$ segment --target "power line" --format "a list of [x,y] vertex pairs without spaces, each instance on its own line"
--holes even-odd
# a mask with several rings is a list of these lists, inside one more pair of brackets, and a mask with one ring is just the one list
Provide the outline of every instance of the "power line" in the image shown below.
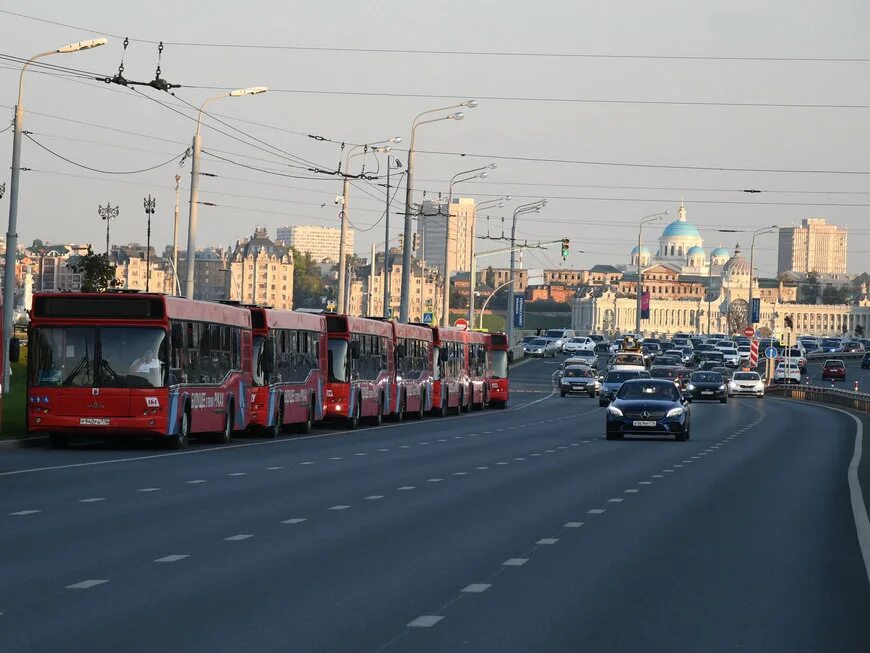
[[68,158],[49,148],[35,139],[28,132],[22,132],[28,139],[42,149],[60,159],[78,167],[97,173],[113,175],[124,175],[144,173],[167,165],[175,161],[184,156],[184,152],[177,154],[168,160],[153,166],[137,170],[123,171],[113,171],[94,168],[80,163]]
[[[443,56],[447,55],[462,56],[562,58],[621,59],[654,60],[727,61],[774,62],[870,63],[870,58],[850,57],[739,56],[688,55],[626,54],[596,53],[577,53],[533,51],[489,51],[392,48],[375,48],[320,46],[251,44],[236,43],[168,41],[163,40],[165,46],[251,49],[266,50],[290,50],[297,51],[428,55]],[[118,34],[46,19],[8,10],[0,10],[4,14],[47,24],[91,32],[115,38],[125,38]],[[130,38],[131,42],[158,44],[157,40]]]

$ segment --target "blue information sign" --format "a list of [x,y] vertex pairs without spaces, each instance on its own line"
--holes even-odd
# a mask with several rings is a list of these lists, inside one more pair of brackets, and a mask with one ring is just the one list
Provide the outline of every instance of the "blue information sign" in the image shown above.
[[754,325],[760,321],[760,298],[754,298],[752,299],[750,324]]
[[774,359],[778,356],[778,351],[775,347],[771,346],[772,347],[768,347],[765,351],[765,355],[767,358]]
[[523,328],[525,323],[525,298],[522,294],[514,297],[513,323],[515,328]]
[[433,322],[433,313],[431,312],[425,312],[423,315],[423,323],[428,324],[432,324]]

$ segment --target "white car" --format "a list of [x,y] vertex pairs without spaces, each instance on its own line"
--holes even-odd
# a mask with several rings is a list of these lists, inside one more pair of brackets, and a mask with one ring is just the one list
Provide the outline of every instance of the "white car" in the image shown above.
[[562,352],[567,354],[582,351],[587,351],[594,352],[595,346],[596,345],[595,341],[588,337],[574,337],[564,343],[562,347]]
[[801,373],[798,364],[794,362],[787,363],[783,361],[777,364],[775,370],[773,379],[774,383],[800,383],[801,379]]
[[731,367],[738,367],[740,364],[740,354],[736,348],[720,348],[719,350],[723,355],[726,366]]
[[714,345],[718,349],[730,349],[732,348],[736,349],[739,344],[732,340],[721,340]]
[[728,384],[728,391],[729,397],[733,397],[741,395],[746,395],[755,396],[760,399],[764,397],[765,386],[758,373],[754,372],[735,372]]

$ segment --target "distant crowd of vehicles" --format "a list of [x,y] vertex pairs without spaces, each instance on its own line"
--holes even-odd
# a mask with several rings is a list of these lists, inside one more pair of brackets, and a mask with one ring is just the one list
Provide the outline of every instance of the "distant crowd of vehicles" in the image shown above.
[[260,307],[198,301],[154,294],[126,293],[82,294],[35,294],[28,337],[27,424],[29,433],[48,434],[54,447],[66,447],[72,437],[148,436],[176,448],[186,447],[191,437],[207,435],[227,444],[235,432],[250,430],[276,437],[285,432],[308,433],[316,421],[337,421],[354,430],[361,421],[379,425],[384,418],[398,421],[508,405],[508,343],[505,335],[341,315],[276,310]]

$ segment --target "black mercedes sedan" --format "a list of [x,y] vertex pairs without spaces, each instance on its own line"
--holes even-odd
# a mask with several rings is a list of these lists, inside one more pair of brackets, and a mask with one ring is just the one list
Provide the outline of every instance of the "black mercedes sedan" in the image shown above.
[[674,435],[677,441],[686,441],[690,436],[690,416],[689,407],[673,381],[666,379],[636,379],[625,381],[618,390],[614,400],[606,409],[606,440],[622,439],[624,435]]
[[722,403],[727,403],[727,388],[725,379],[719,372],[709,371],[698,371],[691,375],[685,388],[684,393],[688,401],[699,400],[718,400]]

